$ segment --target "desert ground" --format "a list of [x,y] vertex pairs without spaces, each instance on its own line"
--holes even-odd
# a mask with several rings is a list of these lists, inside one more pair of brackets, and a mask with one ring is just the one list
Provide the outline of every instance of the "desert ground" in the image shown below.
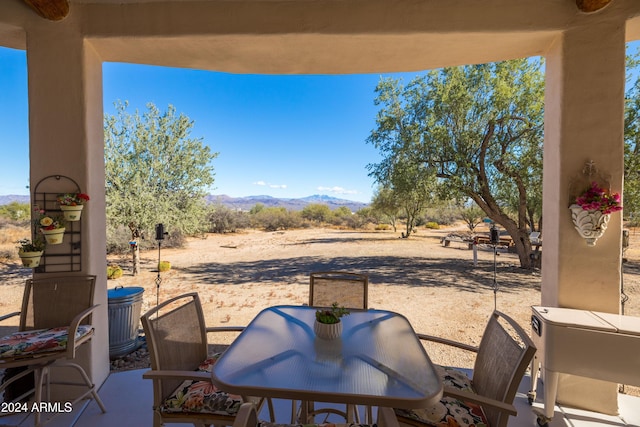
[[[282,304],[308,304],[309,273],[313,271],[339,270],[364,273],[369,276],[369,307],[399,312],[407,317],[416,331],[445,337],[472,344],[478,344],[486,321],[495,306],[518,321],[525,330],[530,331],[531,306],[540,304],[540,270],[528,271],[521,269],[516,255],[501,250],[497,252],[494,278],[494,253],[492,248],[479,246],[475,266],[473,252],[465,244],[453,242],[448,248],[441,245],[440,238],[455,230],[464,231],[463,225],[430,231],[422,228],[408,239],[399,239],[400,231],[361,231],[318,228],[269,232],[253,230],[227,234],[210,234],[203,238],[190,238],[183,249],[160,249],[160,259],[171,262],[171,270],[160,274],[157,270],[158,250],[142,252],[142,272],[132,276],[130,256],[111,256],[104,262],[116,262],[125,270],[122,278],[108,281],[109,286],[140,287],[144,289],[142,313],[161,301],[185,292],[199,292],[208,326],[246,325],[262,308]],[[19,309],[24,279],[30,277],[30,270],[21,267],[17,259],[0,263],[0,314]],[[631,231],[630,246],[625,252],[624,287],[629,300],[625,305],[625,314],[640,316],[640,234]],[[428,351],[434,362],[471,367],[472,357],[440,348],[428,347]]]

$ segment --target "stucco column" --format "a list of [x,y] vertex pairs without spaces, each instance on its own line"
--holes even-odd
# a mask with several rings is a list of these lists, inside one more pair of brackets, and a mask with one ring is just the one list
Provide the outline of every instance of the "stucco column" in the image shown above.
[[[544,245],[542,265],[542,305],[555,306],[616,313],[620,310],[621,248],[622,214],[614,212],[605,234],[594,247],[589,247],[574,229],[569,209],[571,188],[579,192],[586,181],[582,171],[586,162],[593,161],[601,176],[609,180],[613,192],[621,192],[623,183],[623,129],[625,58],[624,22],[608,22],[595,16],[585,16],[583,21],[561,36],[546,56],[546,93],[543,191]],[[613,384],[564,376],[559,387],[558,402],[606,413],[617,413],[617,386]]]
[[[94,302],[101,305],[93,318],[96,333],[89,345],[83,346],[79,355],[79,360],[94,383],[100,385],[106,378],[109,372],[106,261],[106,233],[104,153],[102,85],[102,64],[97,54],[73,29],[73,22],[70,18],[60,23],[49,23],[27,30],[27,47],[29,107],[30,155],[30,178],[33,198],[33,186],[46,177],[52,175],[62,175],[72,178],[91,199],[85,206],[80,224],[81,230],[81,272],[42,273],[42,275],[64,275],[93,274],[98,276]],[[73,191],[66,187],[57,188],[55,181],[47,180],[43,190],[48,192]],[[71,395],[72,391],[60,391],[60,396]]]

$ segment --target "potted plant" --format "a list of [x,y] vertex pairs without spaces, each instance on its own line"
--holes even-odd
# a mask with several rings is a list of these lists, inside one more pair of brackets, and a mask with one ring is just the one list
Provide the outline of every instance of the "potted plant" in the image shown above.
[[45,211],[40,209],[36,206],[34,209],[34,221],[36,226],[40,228],[40,232],[44,235],[47,244],[61,244],[63,241],[65,229],[65,225],[64,218],[52,215],[47,215]]
[[623,209],[620,203],[620,195],[617,193],[611,193],[598,185],[598,183],[594,181],[591,186],[575,199],[574,203],[569,206],[572,214],[572,220],[577,231],[586,241],[588,246],[595,246],[596,242],[604,233],[607,227],[611,213],[619,211]]
[[80,220],[82,210],[85,203],[90,200],[89,196],[84,193],[64,193],[62,194],[58,194],[57,199],[64,216],[66,220],[71,221],[76,221]]
[[337,302],[334,302],[331,307],[327,308],[318,309],[315,315],[316,317],[314,325],[314,331],[319,338],[326,339],[334,339],[339,337],[342,332],[342,328],[341,317],[349,315],[349,311],[344,307],[339,306]]
[[18,254],[21,259],[23,266],[29,268],[34,268],[39,266],[42,255],[45,247],[45,242],[38,238],[32,240],[25,238],[16,242],[18,245]]

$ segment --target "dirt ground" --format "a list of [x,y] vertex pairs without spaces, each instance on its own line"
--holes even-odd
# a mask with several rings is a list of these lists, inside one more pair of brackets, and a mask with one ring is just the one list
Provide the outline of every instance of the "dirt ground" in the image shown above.
[[[208,326],[246,325],[263,308],[280,304],[308,304],[309,273],[313,271],[340,270],[369,274],[369,307],[399,312],[408,318],[416,331],[478,345],[487,318],[496,304],[498,309],[515,318],[525,330],[530,331],[531,305],[540,304],[540,272],[520,270],[517,255],[501,251],[497,253],[494,279],[494,253],[490,247],[479,247],[475,266],[472,252],[465,244],[453,242],[448,248],[441,245],[440,238],[450,232],[452,228],[436,230],[421,229],[409,239],[399,239],[399,233],[388,231],[356,231],[318,228],[272,232],[248,231],[235,234],[211,234],[203,239],[190,239],[184,249],[161,249],[160,258],[171,263],[171,270],[157,276],[158,250],[142,253],[142,273],[136,276],[131,275],[130,257],[110,257],[108,261],[118,263],[125,271],[123,277],[109,282],[109,289],[118,286],[144,288],[142,313],[157,303],[184,292],[199,292]],[[19,309],[24,279],[29,277],[30,271],[19,266],[19,260],[0,263],[0,314]],[[630,248],[624,253],[628,261],[624,265],[624,288],[630,298],[625,307],[625,314],[640,316],[640,235],[632,231]],[[434,362],[469,367],[472,359],[441,348],[431,347],[427,349]]]

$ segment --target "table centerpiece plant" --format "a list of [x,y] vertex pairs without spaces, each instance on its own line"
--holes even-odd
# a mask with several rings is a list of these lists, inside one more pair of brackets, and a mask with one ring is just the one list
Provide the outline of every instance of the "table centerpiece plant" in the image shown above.
[[341,318],[350,314],[350,313],[344,306],[339,306],[337,302],[334,302],[331,307],[318,309],[315,314],[314,331],[319,338],[328,339],[334,339],[339,337],[342,332],[342,327]]
[[37,237],[33,240],[25,238],[17,241],[18,254],[21,259],[23,266],[29,268],[35,268],[39,266],[42,254],[45,248],[45,242],[41,238]]
[[86,193],[66,193],[58,194],[57,199],[60,208],[63,212],[65,219],[69,221],[76,221],[80,220],[81,214],[84,204],[90,200],[90,198]]
[[572,219],[574,226],[577,231],[586,241],[588,246],[595,246],[596,242],[604,233],[607,227],[611,214],[622,210],[620,194],[611,192],[600,187],[598,183],[594,181],[585,191],[575,198],[574,202],[569,207],[571,211]]

